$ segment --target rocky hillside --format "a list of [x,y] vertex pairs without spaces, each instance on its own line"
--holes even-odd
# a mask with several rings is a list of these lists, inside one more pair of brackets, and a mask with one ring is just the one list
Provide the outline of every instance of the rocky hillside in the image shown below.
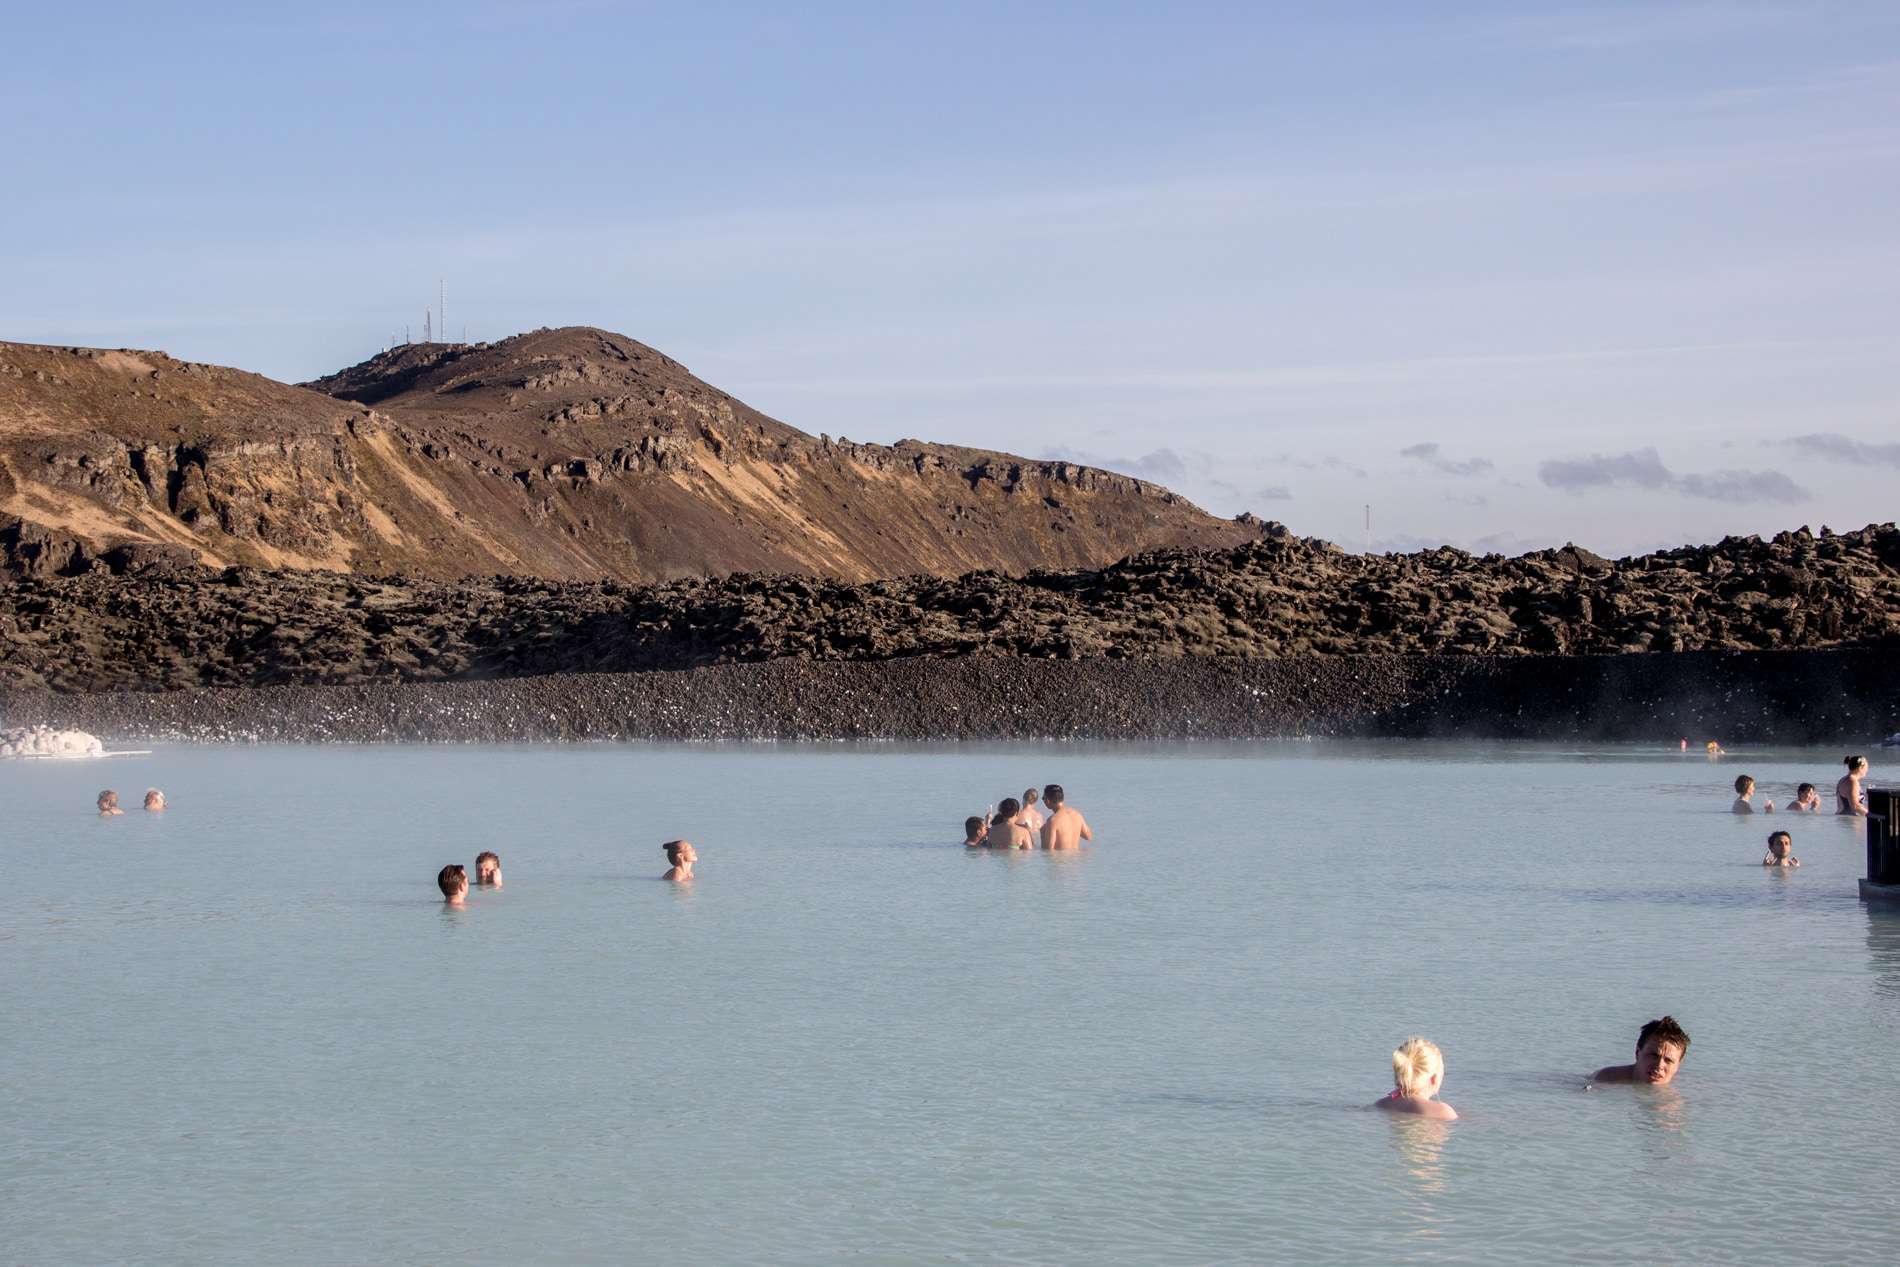
[[911,578],[854,585],[795,576],[744,575],[649,585],[557,583],[521,578],[451,584],[258,570],[26,579],[0,585],[0,688],[89,691],[287,683],[319,684],[466,679],[681,668],[765,660],[866,661],[983,656],[1067,659],[1213,657],[1260,659],[1355,653],[1497,656],[1665,651],[1900,647],[1900,531],[1890,524],[1845,534],[1780,533],[1770,541],[1742,537],[1611,562],[1572,547],[1509,559],[1445,549],[1412,555],[1356,556],[1269,524],[1262,539],[1230,550],[1153,552],[1104,569]]
[[756,412],[647,346],[598,329],[538,330],[491,345],[410,345],[303,387],[151,353],[0,343],[0,569],[36,576],[164,568],[186,563],[429,578],[510,575],[556,580],[650,581],[766,570],[852,580],[904,574],[1099,566],[1147,549],[1232,546],[1258,535],[1254,520],[1219,521],[1158,486],[1095,469],[912,441],[886,447],[811,436]]

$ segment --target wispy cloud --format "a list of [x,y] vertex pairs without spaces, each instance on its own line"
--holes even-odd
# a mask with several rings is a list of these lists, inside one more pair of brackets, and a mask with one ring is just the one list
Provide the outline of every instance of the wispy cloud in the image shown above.
[[1795,437],[1782,443],[1788,446],[1824,459],[1862,466],[1900,467],[1900,443],[1866,443],[1838,433],[1813,433]]
[[1538,466],[1539,480],[1550,488],[1574,492],[1620,487],[1632,487],[1648,491],[1671,492],[1698,499],[1740,503],[1792,503],[1807,500],[1812,494],[1782,472],[1759,470],[1724,470],[1715,472],[1678,474],[1669,470],[1653,447],[1616,454],[1545,461]]
[[1699,44],[1733,37],[1755,35],[1791,25],[1812,16],[1809,6],[1723,3],[1668,4],[1651,3],[1618,12],[1595,9],[1516,16],[1493,25],[1493,33],[1517,44],[1552,51],[1621,51],[1691,42]]
[[1423,442],[1400,449],[1400,456],[1416,460],[1443,474],[1461,477],[1470,477],[1491,472],[1495,469],[1493,463],[1481,456],[1463,460],[1453,460],[1444,455],[1439,444],[1432,442]]

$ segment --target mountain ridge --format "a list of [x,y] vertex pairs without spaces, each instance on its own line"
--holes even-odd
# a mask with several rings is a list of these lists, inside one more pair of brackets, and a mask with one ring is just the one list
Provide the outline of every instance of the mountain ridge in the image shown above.
[[794,572],[854,581],[904,574],[1099,566],[1154,548],[1235,546],[1260,534],[1252,516],[1221,521],[1157,484],[1077,464],[908,440],[887,447],[807,434],[702,381],[671,357],[627,337],[588,326],[536,330],[494,343],[404,345],[301,386],[238,370],[181,361],[157,352],[0,343],[0,561],[13,572],[68,574],[196,563],[453,579],[484,574],[640,582],[756,571]]

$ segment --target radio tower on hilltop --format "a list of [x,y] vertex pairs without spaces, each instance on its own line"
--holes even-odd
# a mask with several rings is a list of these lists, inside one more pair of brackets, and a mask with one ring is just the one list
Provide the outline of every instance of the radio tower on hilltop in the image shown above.
[[438,303],[436,311],[442,339],[446,344],[449,327],[446,316],[445,281],[439,277],[438,284],[439,290]]

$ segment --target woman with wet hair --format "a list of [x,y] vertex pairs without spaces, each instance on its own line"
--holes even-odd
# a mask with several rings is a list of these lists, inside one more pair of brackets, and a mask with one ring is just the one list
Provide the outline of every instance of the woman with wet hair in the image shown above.
[[475,884],[479,887],[488,887],[501,888],[503,882],[498,854],[492,851],[483,851],[475,858]]
[[1837,781],[1836,790],[1838,816],[1865,816],[1867,809],[1862,783],[1869,765],[1863,755],[1850,755],[1842,759],[1848,773]]
[[100,792],[96,800],[96,804],[99,816],[114,816],[123,814],[123,810],[119,807],[117,795],[115,791],[108,789]]
[[696,852],[690,842],[683,840],[676,840],[663,843],[662,847],[670,864],[670,869],[663,875],[662,880],[677,882],[689,882],[693,880],[693,866],[696,861]]

